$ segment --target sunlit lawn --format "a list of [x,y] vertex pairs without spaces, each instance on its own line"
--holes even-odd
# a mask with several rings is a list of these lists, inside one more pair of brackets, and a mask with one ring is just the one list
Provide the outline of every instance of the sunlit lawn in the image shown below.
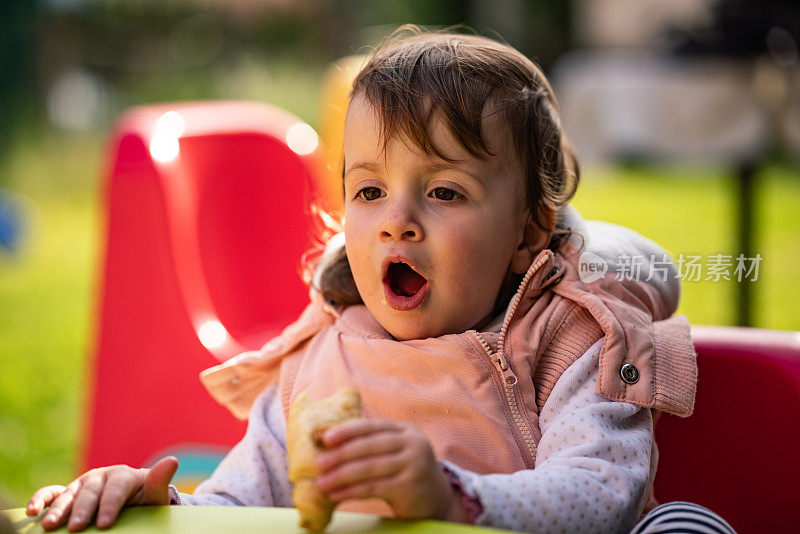
[[[0,492],[7,505],[22,505],[30,492],[40,485],[65,482],[73,475],[85,395],[87,358],[92,346],[99,265],[101,209],[95,188],[101,150],[98,142],[88,139],[42,145],[31,155],[19,157],[14,170],[30,179],[20,180],[17,188],[28,195],[36,207],[33,239],[19,257],[0,256]],[[735,254],[734,207],[730,176],[718,170],[666,169],[619,169],[588,172],[574,203],[586,217],[605,219],[628,225],[661,243],[672,254]],[[771,166],[761,175],[762,193],[759,199],[757,250],[764,256],[756,289],[756,320],[758,326],[799,330],[800,274],[796,257],[800,251],[800,172]],[[733,283],[704,281],[685,283],[681,310],[696,324],[730,324],[734,319]],[[52,176],[52,185],[42,185]]]
[[[661,244],[673,257],[703,255],[702,265],[708,265],[708,255],[720,254],[736,258],[738,213],[733,174],[719,169],[704,170],[651,168],[632,170],[612,170],[590,173],[580,188],[574,203],[585,217],[612,221],[633,228]],[[800,329],[800,312],[795,304],[800,297],[800,275],[798,257],[800,251],[800,170],[768,165],[759,175],[756,205],[755,252],[762,256],[757,280],[754,285],[753,317],[755,326],[782,329]],[[733,324],[736,319],[735,281],[705,281],[708,273],[704,267],[700,282],[684,281],[680,310],[695,324]]]

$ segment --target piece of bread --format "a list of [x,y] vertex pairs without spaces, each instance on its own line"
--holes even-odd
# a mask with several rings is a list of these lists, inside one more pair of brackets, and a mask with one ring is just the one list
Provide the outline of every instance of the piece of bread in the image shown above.
[[329,397],[320,401],[314,401],[304,392],[297,397],[290,409],[287,424],[287,449],[289,469],[289,480],[294,483],[292,499],[300,514],[300,527],[312,530],[322,530],[330,521],[335,504],[316,488],[316,478],[321,474],[316,464],[317,455],[324,450],[321,437],[325,430],[361,416],[360,394],[352,388],[342,388]]

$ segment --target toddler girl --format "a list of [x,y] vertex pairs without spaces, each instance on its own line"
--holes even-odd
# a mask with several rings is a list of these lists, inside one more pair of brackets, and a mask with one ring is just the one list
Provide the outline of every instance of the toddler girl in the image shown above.
[[[586,223],[568,204],[578,183],[578,166],[558,120],[555,97],[539,68],[513,48],[479,36],[403,31],[375,52],[355,81],[345,127],[344,232],[330,240],[312,275],[311,302],[298,320],[258,351],[245,353],[203,373],[202,379],[213,396],[239,417],[250,417],[247,433],[192,496],[168,486],[178,462],[168,457],[147,471],[118,466],[89,471],[68,486],[43,487],[31,498],[27,513],[34,515],[51,505],[42,525],[49,529],[67,521],[71,531],[85,527],[97,511],[97,525],[110,526],[123,504],[148,504],[291,506],[285,447],[287,410],[302,391],[320,399],[347,385],[360,390],[365,418],[326,430],[317,486],[344,509],[408,518],[434,518],[540,532],[620,532],[629,530],[654,503],[651,492],[657,459],[652,418],[656,409],[687,417],[693,409],[696,368],[687,322],[682,316],[666,320],[677,307],[679,288],[674,268],[660,248],[631,231],[610,224]],[[642,276],[616,277],[619,258],[635,258]],[[588,258],[608,271],[581,270]]]

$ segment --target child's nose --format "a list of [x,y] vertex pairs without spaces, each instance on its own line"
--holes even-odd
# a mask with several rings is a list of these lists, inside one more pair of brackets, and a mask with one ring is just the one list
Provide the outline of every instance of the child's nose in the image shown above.
[[380,236],[382,240],[404,240],[418,241],[423,238],[423,233],[421,225],[417,221],[413,214],[413,210],[408,206],[402,205],[398,205],[390,208],[380,228]]

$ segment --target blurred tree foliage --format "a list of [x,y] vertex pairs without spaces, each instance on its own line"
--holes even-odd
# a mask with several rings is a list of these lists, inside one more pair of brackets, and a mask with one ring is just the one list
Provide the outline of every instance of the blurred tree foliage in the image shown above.
[[[498,35],[540,61],[546,67],[569,46],[569,3],[558,0],[527,1],[523,0],[411,0],[379,3],[369,0],[246,0],[230,1],[216,0],[48,0],[30,1],[0,0],[5,2],[1,55],[4,75],[1,86],[4,115],[24,109],[14,104],[16,94],[44,110],[50,88],[67,73],[78,71],[109,85],[113,99],[112,117],[121,108],[147,101],[220,97],[219,73],[248,57],[264,62],[286,56],[298,64],[320,69],[338,57],[365,51],[396,27],[405,23],[442,27],[465,24],[484,34]],[[47,114],[27,114],[37,120]]]
[[[321,81],[330,62],[347,55],[366,53],[401,24],[411,23],[433,28],[466,27],[485,35],[503,39],[538,61],[545,69],[571,44],[569,3],[558,0],[403,0],[388,2],[361,0],[0,0],[0,115],[5,120],[0,135],[0,186],[22,191],[35,182],[56,187],[69,186],[57,173],[33,177],[26,162],[36,161],[36,154],[69,144],[72,150],[97,152],[113,121],[128,107],[153,102],[225,98],[255,100],[279,105],[317,127]],[[80,188],[95,182],[88,177],[70,187]]]
[[30,117],[37,101],[37,93],[32,91],[35,87],[35,62],[36,54],[35,23],[38,12],[37,3],[33,0],[21,2],[13,0],[0,0],[0,56],[0,118],[2,118],[2,132],[0,132],[0,185],[7,183],[5,167],[6,159],[16,133],[25,117]]

